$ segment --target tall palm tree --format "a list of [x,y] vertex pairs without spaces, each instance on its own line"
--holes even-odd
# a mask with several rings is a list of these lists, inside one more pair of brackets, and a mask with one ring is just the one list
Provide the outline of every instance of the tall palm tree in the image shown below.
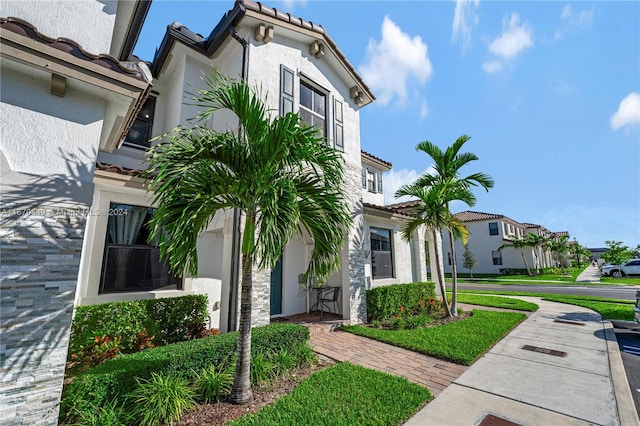
[[[536,253],[537,258],[541,257],[540,249],[545,249],[549,243],[549,239],[547,237],[529,232],[529,233],[524,236],[528,246],[532,248],[532,251]],[[536,275],[540,275],[539,259],[538,262],[534,263],[534,270]]]
[[[197,240],[218,210],[239,209],[244,217],[241,251],[241,300],[235,375],[231,399],[235,403],[246,403],[252,400],[250,376],[252,289],[254,267],[272,270],[291,237],[303,227],[313,239],[314,245],[305,278],[312,276],[321,283],[338,267],[344,232],[352,223],[347,205],[342,195],[343,160],[340,152],[329,147],[318,135],[314,127],[306,126],[297,115],[292,113],[272,119],[260,93],[245,82],[230,79],[215,72],[212,76],[203,78],[207,88],[194,93],[194,104],[203,109],[193,121],[194,127],[179,126],[164,136],[169,140],[156,146],[149,151],[147,176],[155,193],[154,200],[158,205],[152,221],[152,238],[158,238],[162,257],[167,260],[173,272],[197,275],[198,269]],[[238,131],[216,131],[203,124],[213,113],[223,109],[231,110],[236,116],[239,124]]]
[[[480,186],[487,191],[494,186],[494,181],[489,175],[482,173],[473,173],[465,177],[460,177],[460,169],[478,158],[475,154],[467,152],[460,153],[461,148],[471,138],[467,134],[459,137],[456,141],[443,152],[438,146],[428,141],[423,141],[417,145],[416,150],[424,152],[432,158],[434,173],[425,172],[414,184],[425,187],[431,186],[439,182],[449,187],[456,186],[460,189],[469,191],[468,206],[473,207],[477,201],[470,191],[471,187]],[[453,315],[457,315],[457,266],[454,246],[455,234],[451,228],[446,228],[448,232],[449,244],[451,248],[452,278],[452,307]],[[448,201],[445,207],[449,209]]]
[[[424,225],[425,239],[427,241],[429,231],[434,244],[437,240],[435,234],[444,228],[449,230],[466,244],[468,231],[462,222],[449,211],[448,202],[458,200],[468,203],[473,202],[473,194],[468,190],[458,185],[454,185],[450,182],[436,182],[429,186],[418,185],[417,183],[401,186],[395,193],[395,197],[408,196],[416,198],[420,201],[411,211],[413,218],[404,223],[402,231],[402,238],[408,242],[416,230]],[[432,273],[432,277],[437,277],[436,281],[439,285],[447,315],[452,317],[452,311],[447,303],[444,273],[441,267],[441,249],[434,247],[436,270]]]
[[560,266],[563,270],[565,266],[565,254],[569,251],[568,244],[568,235],[562,235],[552,240],[549,244],[549,248],[556,263],[556,266]]
[[521,254],[524,265],[528,276],[533,276],[533,273],[531,272],[525,257],[524,250],[525,247],[529,247],[529,242],[524,236],[520,237],[512,236],[512,241],[502,244],[498,249],[498,251],[502,251],[505,248],[511,247],[515,249],[519,249]]

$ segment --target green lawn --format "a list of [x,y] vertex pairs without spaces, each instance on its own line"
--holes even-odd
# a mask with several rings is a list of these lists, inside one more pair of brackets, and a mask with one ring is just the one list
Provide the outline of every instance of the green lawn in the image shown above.
[[465,293],[458,293],[457,299],[459,303],[464,303],[468,304],[502,308],[524,311],[528,311],[532,312],[538,310],[538,305],[518,299],[494,296],[488,296]]
[[507,292],[493,291],[471,290],[460,290],[459,295],[479,293],[486,294],[495,294],[519,296],[525,296],[540,297],[544,300],[570,304],[585,307],[593,310],[601,314],[605,320],[618,320],[633,321],[633,311],[632,307],[636,301],[606,298],[594,296],[566,295],[547,294],[543,293],[525,292]]
[[305,380],[289,394],[284,396],[272,404],[251,415],[246,416],[230,423],[230,425],[254,425],[258,426],[275,425],[325,425],[329,426],[340,425],[399,425],[406,421],[428,401],[432,398],[430,392],[424,387],[411,383],[407,379],[368,369],[348,363],[340,363],[315,373]]
[[519,313],[473,310],[473,315],[468,318],[438,326],[405,330],[393,330],[379,329],[362,326],[345,326],[341,329],[352,333],[384,342],[411,350],[465,365],[470,365],[517,325],[526,318],[525,314]]

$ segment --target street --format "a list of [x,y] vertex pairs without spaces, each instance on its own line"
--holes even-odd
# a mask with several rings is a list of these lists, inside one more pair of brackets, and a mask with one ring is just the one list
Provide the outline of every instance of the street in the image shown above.
[[637,412],[640,414],[640,325],[632,322],[620,321],[612,321],[617,340],[620,348],[621,354],[627,377],[633,396]]

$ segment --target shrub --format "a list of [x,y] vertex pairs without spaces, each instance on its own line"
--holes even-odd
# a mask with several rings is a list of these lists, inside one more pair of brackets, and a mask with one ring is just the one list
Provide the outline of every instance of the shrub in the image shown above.
[[113,356],[119,352],[131,353],[160,344],[172,343],[190,338],[193,329],[203,328],[207,317],[207,295],[188,295],[182,297],[109,303],[77,307],[71,328],[71,334],[69,351],[70,359],[82,363],[85,358],[89,366],[110,357],[103,357],[103,353],[110,349],[109,345],[103,347],[105,342],[113,346],[113,342],[117,342],[117,350]]
[[263,351],[251,356],[250,374],[251,382],[254,384],[262,384],[271,382],[277,375],[277,367]]
[[77,423],[84,426],[122,426],[130,424],[133,422],[132,415],[114,399],[115,400],[108,401],[102,406],[98,406],[92,405],[83,410],[77,410],[74,415],[77,419]]
[[177,423],[184,412],[195,407],[195,392],[190,386],[188,381],[184,378],[171,376],[163,376],[158,374],[152,373],[151,379],[147,380],[142,379],[138,380],[138,387],[131,393],[130,398],[134,406],[134,414],[143,426],[154,426],[160,423],[173,425],[175,420]]
[[205,403],[218,402],[220,398],[227,395],[231,392],[233,383],[233,375],[230,369],[226,369],[222,366],[218,367],[212,365],[208,368],[203,369],[200,373],[196,373],[194,381],[195,388],[200,397]]
[[[153,373],[165,375],[180,376],[190,379],[198,372],[213,365],[234,365],[237,333],[233,332],[200,339],[177,343],[123,356],[104,362],[93,369],[78,375],[65,390],[62,402],[62,413],[66,416],[73,415],[72,410],[80,410],[92,405],[99,406],[119,395],[128,395],[137,385],[135,378],[149,379]],[[308,328],[294,324],[275,324],[254,328],[252,332],[252,353],[267,352],[277,352],[284,349],[294,352],[299,363],[305,362],[313,356],[306,343],[309,338]]]
[[417,282],[419,283],[399,284],[374,288],[366,291],[366,299],[368,320],[386,320],[401,313],[418,314],[435,307],[436,297],[434,284],[430,282]]
[[296,366],[297,362],[296,358],[293,353],[286,349],[282,349],[277,352],[272,354],[270,358],[275,365],[277,374],[281,375],[285,373],[289,370]]

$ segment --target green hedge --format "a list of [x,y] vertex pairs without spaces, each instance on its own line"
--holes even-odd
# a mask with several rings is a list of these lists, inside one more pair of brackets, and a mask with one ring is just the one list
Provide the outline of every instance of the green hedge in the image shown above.
[[[191,379],[195,372],[211,365],[231,365],[235,360],[237,332],[224,334],[173,344],[122,356],[105,362],[90,370],[75,377],[71,384],[65,388],[61,405],[63,418],[68,417],[74,407],[79,410],[88,409],[92,406],[102,406],[116,398],[121,402],[136,386],[136,378],[149,379],[152,372],[178,375]],[[252,329],[252,354],[260,352],[277,352],[284,349],[295,354],[299,348],[305,345],[309,338],[309,330],[305,327],[294,324],[276,324]]]
[[180,297],[130,301],[117,302],[77,307],[71,328],[69,355],[73,354],[93,344],[95,338],[101,336],[118,337],[122,339],[119,345],[123,353],[136,352],[137,334],[146,328],[148,336],[155,336],[154,343],[158,345],[173,343],[187,339],[187,335],[191,329],[203,328],[207,318],[207,295],[187,295]]
[[366,299],[368,320],[384,320],[399,314],[401,309],[408,312],[421,310],[428,306],[430,300],[435,299],[436,296],[434,283],[430,282],[416,282],[418,283],[398,284],[374,288],[366,291]]

